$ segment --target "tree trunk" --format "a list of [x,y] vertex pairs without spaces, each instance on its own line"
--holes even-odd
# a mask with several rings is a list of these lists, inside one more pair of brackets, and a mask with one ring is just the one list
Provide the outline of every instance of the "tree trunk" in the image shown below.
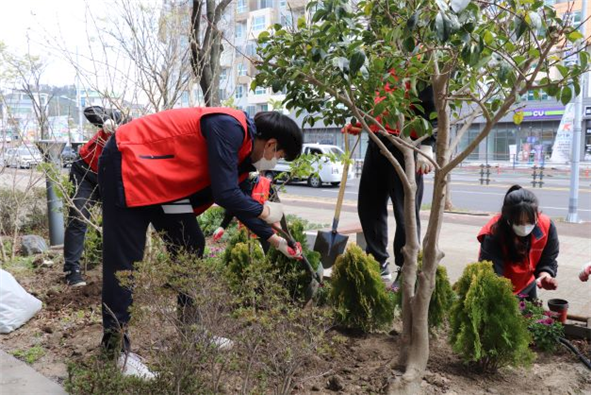
[[446,186],[445,197],[445,201],[444,210],[447,211],[452,211],[454,208],[453,203],[451,197],[451,190],[450,186],[451,180],[451,174],[450,172],[447,176]]

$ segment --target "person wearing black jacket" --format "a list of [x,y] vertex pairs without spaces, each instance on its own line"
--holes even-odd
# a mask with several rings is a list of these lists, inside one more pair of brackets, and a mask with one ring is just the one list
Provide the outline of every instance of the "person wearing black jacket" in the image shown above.
[[74,205],[69,209],[66,224],[64,243],[64,268],[66,284],[71,287],[78,287],[87,285],[80,271],[80,259],[83,253],[85,237],[87,229],[87,222],[91,216],[89,210],[101,200],[98,185],[97,173],[98,169],[98,160],[106,143],[115,131],[118,125],[129,122],[130,118],[125,116],[117,110],[105,109],[99,106],[92,106],[84,109],[85,116],[89,122],[101,129],[86,143],[80,148],[78,157],[72,164],[69,179],[74,189],[71,199]]
[[494,216],[481,230],[478,236],[480,246],[479,261],[491,261],[497,274],[511,280],[514,293],[531,300],[537,297],[537,288],[552,290],[556,289],[558,284],[555,278],[557,274],[557,257],[559,253],[559,242],[556,227],[548,217],[540,212],[537,198],[534,194],[518,185],[514,185],[507,191],[503,204],[501,214]]
[[[388,241],[388,199],[392,202],[396,226],[395,236],[393,245],[394,261],[398,269],[398,274],[392,286],[395,291],[398,287],[398,282],[400,270],[404,263],[404,257],[401,251],[406,242],[406,233],[404,215],[404,190],[401,179],[388,159],[381,152],[377,144],[370,139],[365,156],[359,187],[358,202],[358,213],[367,246],[365,251],[374,257],[380,265],[382,279],[386,281],[392,280],[388,262],[389,255],[387,251]],[[436,119],[429,120],[430,114],[435,111],[435,104],[432,86],[428,85],[421,90],[418,97],[420,105],[425,112],[415,109],[416,114],[430,121],[434,130],[433,134],[421,142],[419,149],[428,156],[433,157],[433,150],[436,140],[436,131],[437,123]],[[419,212],[422,204],[423,190],[423,175],[433,171],[433,165],[422,155],[415,155],[417,188],[415,203],[415,211],[417,222],[417,232],[420,240],[420,223]],[[385,137],[378,134],[378,137],[404,169],[405,165],[403,153],[397,148]],[[357,133],[361,130],[358,126],[347,125],[347,132],[353,134]],[[390,134],[398,135],[399,131],[395,128],[388,125],[383,126]],[[377,132],[377,125],[371,125],[372,131]],[[386,93],[394,88],[386,86]]]

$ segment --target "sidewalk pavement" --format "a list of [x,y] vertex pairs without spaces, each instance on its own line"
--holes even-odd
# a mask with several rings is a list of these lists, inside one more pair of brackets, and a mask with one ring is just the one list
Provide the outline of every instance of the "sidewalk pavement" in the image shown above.
[[[583,264],[591,260],[591,223],[573,224],[556,222],[560,245],[560,253],[558,259],[558,289],[554,291],[538,290],[538,296],[545,302],[552,298],[561,298],[569,301],[569,314],[591,317],[591,281],[584,283],[577,278]],[[466,265],[477,260],[479,247],[476,237],[480,229],[491,218],[488,214],[471,215],[456,213],[445,213],[439,244],[440,248],[445,254],[442,264],[446,267],[452,283],[460,277]],[[333,222],[335,199],[302,197],[283,193],[281,197],[286,213],[296,215],[314,223],[319,223],[328,226]],[[346,201],[342,208],[339,229],[360,227],[357,214],[356,201]],[[395,228],[395,224],[392,211],[390,209],[389,228],[389,242],[390,268],[394,270],[392,247]],[[424,237],[430,211],[421,211],[421,221],[422,237]],[[349,241],[354,241],[355,237],[350,237]]]
[[61,386],[37,372],[25,363],[21,361],[1,350],[0,351],[0,394],[37,395],[65,395],[67,394]]

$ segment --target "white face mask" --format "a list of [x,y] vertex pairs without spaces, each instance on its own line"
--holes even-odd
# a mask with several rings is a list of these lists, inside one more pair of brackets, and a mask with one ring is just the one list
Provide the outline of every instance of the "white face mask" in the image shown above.
[[535,226],[535,224],[520,225],[514,225],[513,223],[512,227],[515,234],[521,237],[524,237],[529,235],[533,230]]
[[260,160],[257,161],[253,163],[253,165],[259,172],[267,170],[272,170],[277,164],[278,160],[276,156],[275,157],[276,149],[276,145],[273,152],[273,158],[271,159],[266,159],[264,153]]

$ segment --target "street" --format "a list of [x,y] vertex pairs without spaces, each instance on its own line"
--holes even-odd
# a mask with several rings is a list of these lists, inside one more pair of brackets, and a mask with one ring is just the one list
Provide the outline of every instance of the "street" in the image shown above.
[[[480,175],[473,171],[458,170],[452,173],[451,190],[452,201],[455,209],[461,211],[495,212],[500,210],[503,198],[508,188],[514,184],[519,184],[535,193],[539,200],[542,211],[554,219],[564,219],[568,213],[569,191],[569,180],[568,175],[555,175],[544,180],[545,184],[543,188],[531,188],[532,176],[524,171],[505,171],[500,174],[491,174],[490,185],[480,185],[479,179]],[[303,183],[285,185],[286,192],[291,195],[331,198],[336,199],[339,188],[326,184],[319,188],[312,188]],[[581,221],[591,221],[591,178],[583,176],[580,179],[579,202],[578,214]],[[356,203],[359,187],[359,178],[347,182],[345,194],[345,200]],[[425,186],[423,202],[423,207],[430,207],[433,189],[433,177],[430,175],[425,177]]]

